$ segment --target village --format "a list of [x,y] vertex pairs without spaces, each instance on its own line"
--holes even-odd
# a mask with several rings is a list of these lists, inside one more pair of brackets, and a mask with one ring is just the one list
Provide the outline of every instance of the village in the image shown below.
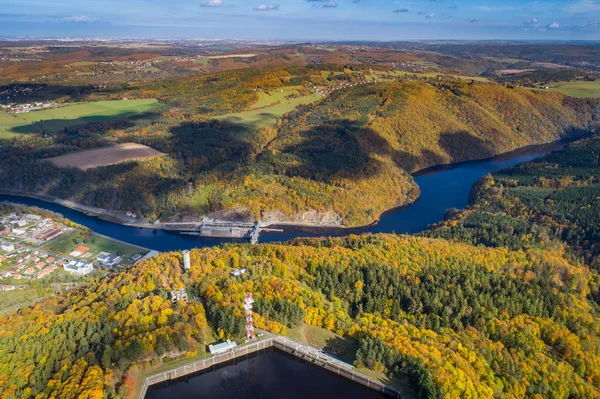
[[115,242],[100,236],[87,234],[79,229],[39,215],[30,213],[18,215],[15,211],[0,217],[0,291],[6,291],[26,288],[28,282],[61,275],[68,280],[79,280],[93,274],[122,270],[145,258],[153,255],[152,251]]

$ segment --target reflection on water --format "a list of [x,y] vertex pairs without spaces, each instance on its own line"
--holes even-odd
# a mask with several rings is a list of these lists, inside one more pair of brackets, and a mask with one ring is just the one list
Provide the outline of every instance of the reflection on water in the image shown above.
[[224,399],[268,399],[347,398],[360,399],[383,398],[381,394],[312,364],[276,350],[270,349],[264,354],[193,377],[186,381],[184,380],[167,385],[150,387],[145,399],[211,399],[215,398]]
[[[386,212],[375,226],[359,229],[315,229],[284,226],[284,233],[261,233],[260,242],[277,242],[299,237],[341,236],[353,233],[371,232],[376,233],[414,233],[425,229],[428,225],[440,221],[448,208],[462,209],[467,205],[471,188],[482,176],[541,156],[564,146],[564,143],[554,143],[546,145],[533,146],[485,160],[468,162],[431,168],[415,174],[415,180],[421,189],[421,196],[413,205]],[[95,218],[59,205],[29,198],[0,195],[0,201],[10,201],[45,208],[62,214],[66,217],[99,233],[120,240],[159,251],[166,251],[214,246],[226,242],[236,242],[230,239],[201,238],[196,236],[188,236],[161,230],[144,229],[120,225]]]

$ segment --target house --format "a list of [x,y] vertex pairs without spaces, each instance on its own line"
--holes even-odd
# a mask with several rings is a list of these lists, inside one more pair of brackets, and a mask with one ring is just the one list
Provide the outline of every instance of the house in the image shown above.
[[56,270],[58,266],[56,265],[52,265],[45,268],[36,274],[36,278],[42,278]]
[[29,275],[31,275],[35,273],[35,269],[32,267],[27,267],[29,268],[25,269],[23,273]]
[[130,259],[135,262],[136,262],[143,257],[142,256],[141,254],[134,254]]
[[41,216],[33,214],[28,214],[27,216],[26,214],[26,218],[30,220],[36,220],[36,221],[41,219]]
[[104,252],[102,252],[97,256],[96,260],[108,266],[113,266],[115,265],[123,259],[120,256]]
[[236,342],[228,340],[226,342],[218,343],[220,344],[209,345],[209,350],[212,355],[214,355],[224,353],[231,350],[237,346]]
[[0,250],[7,252],[11,252],[14,251],[15,247],[13,244],[6,244],[4,243],[0,245]]
[[89,274],[93,271],[93,264],[88,262],[78,261],[73,260],[62,266],[64,270],[72,274],[81,276]]
[[15,287],[11,285],[2,285],[4,286],[0,286],[0,291],[10,291],[15,290]]
[[17,229],[13,229],[12,231],[13,235],[18,236],[20,236],[26,233],[26,231],[25,230]]
[[21,220],[14,220],[9,222],[13,225],[13,227],[17,226],[19,227],[23,227],[27,225],[27,221],[25,220],[19,219]]

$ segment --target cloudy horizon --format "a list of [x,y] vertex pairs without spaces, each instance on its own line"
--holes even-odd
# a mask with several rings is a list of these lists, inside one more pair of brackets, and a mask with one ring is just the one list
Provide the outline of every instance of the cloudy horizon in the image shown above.
[[222,0],[173,0],[167,3],[156,0],[131,0],[126,3],[115,0],[90,1],[60,0],[51,4],[37,0],[0,0],[1,36],[37,36],[54,37],[67,36],[90,37],[191,38],[310,40],[474,40],[506,39],[539,40],[600,40],[600,0],[546,1],[485,1],[415,0],[411,1],[381,0],[278,0],[274,1]]

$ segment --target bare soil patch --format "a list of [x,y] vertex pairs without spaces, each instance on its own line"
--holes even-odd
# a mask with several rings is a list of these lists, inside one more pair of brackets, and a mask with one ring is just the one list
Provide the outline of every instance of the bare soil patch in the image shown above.
[[83,151],[46,159],[59,167],[75,167],[84,170],[97,167],[111,165],[131,160],[135,160],[146,159],[164,155],[165,154],[145,145],[133,143],[126,143],[117,145],[95,149]]

